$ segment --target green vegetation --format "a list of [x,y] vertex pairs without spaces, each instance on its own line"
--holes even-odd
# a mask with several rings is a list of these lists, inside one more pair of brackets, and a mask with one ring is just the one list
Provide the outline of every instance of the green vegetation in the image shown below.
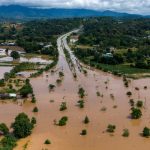
[[51,141],[48,139],[46,139],[44,143],[45,144],[51,144]]
[[35,112],[35,113],[39,111],[37,107],[34,107],[33,112]]
[[20,54],[16,51],[12,51],[10,55],[14,60],[19,59],[20,58]]
[[136,75],[134,74],[150,73],[149,69],[150,65],[149,61],[150,49],[149,43],[150,43],[149,35],[150,25],[150,19],[145,19],[141,18],[137,19],[114,19],[110,17],[102,17],[98,18],[94,18],[90,19],[84,22],[84,26],[82,34],[79,35],[79,41],[75,44],[79,44],[74,47],[74,51],[76,55],[80,60],[89,65],[108,72],[111,72],[116,75],[120,75],[125,74],[131,77],[136,77]]
[[12,124],[13,132],[15,136],[15,137],[20,138],[24,138],[30,135],[32,131],[33,127],[33,125],[28,117],[25,113],[21,113],[15,118],[15,122]]
[[134,108],[134,107],[130,110],[132,111],[131,114],[132,119],[137,119],[141,118],[142,114],[141,110],[137,108]]
[[82,87],[80,88],[79,89],[78,93],[80,97],[80,98],[84,98],[85,96],[85,91]]
[[63,72],[59,72],[59,76],[60,78],[64,76],[64,73]]
[[32,117],[31,122],[34,126],[37,122],[35,117]]
[[133,99],[130,99],[129,102],[132,108],[133,106],[134,108],[135,103]]
[[51,84],[49,86],[50,91],[51,89],[52,91],[55,87],[55,85]]
[[59,126],[65,126],[68,120],[68,118],[69,117],[65,116],[61,118],[58,123]]
[[132,97],[132,92],[130,91],[129,91],[125,94],[130,97],[131,95]]
[[31,101],[32,103],[36,103],[36,99],[35,96],[33,96]]
[[[68,32],[77,27],[80,26],[81,20],[82,19],[74,19],[69,18],[71,19],[58,19],[42,20],[38,20],[26,22],[27,23],[23,24],[23,28],[19,34],[18,32],[17,40],[17,44],[25,49],[26,52],[30,53],[34,53],[39,51],[40,49],[42,54],[49,54],[51,53],[48,49],[42,50],[42,45],[41,43],[47,44],[51,43],[55,48],[56,44],[56,37],[64,33]],[[53,53],[52,54],[53,56]]]
[[147,127],[146,126],[143,130],[143,136],[145,137],[149,137],[150,135],[150,129]]
[[0,125],[0,132],[1,132],[5,135],[7,135],[9,133],[9,129],[6,124],[2,123]]
[[107,128],[107,132],[113,133],[114,131],[115,133],[116,126],[114,125],[109,124]]
[[138,100],[136,106],[140,108],[143,107],[143,101],[139,100],[139,102]]
[[33,90],[31,85],[29,79],[26,79],[26,83],[25,84],[19,91],[21,96],[23,97],[27,97],[29,94],[33,94]]
[[90,121],[87,115],[84,120],[84,124],[88,124]]
[[0,79],[0,87],[6,86],[5,85],[5,80],[4,79]]
[[85,129],[83,129],[80,134],[80,135],[84,135],[82,136],[87,135],[87,130]]
[[33,78],[34,77],[38,77],[40,75],[45,71],[47,71],[51,69],[57,64],[58,58],[54,58],[53,62],[45,66],[47,67],[39,69],[38,70],[36,73],[31,74],[30,78],[31,76]]
[[4,78],[6,81],[11,78],[15,78],[16,77],[16,73],[29,70],[34,70],[38,69],[38,65],[34,63],[23,62],[23,63],[18,64],[14,67],[13,68],[9,73],[5,73],[4,76]]
[[0,149],[3,150],[13,150],[15,146],[16,148],[17,144],[17,139],[12,135],[7,135],[3,138],[2,139],[0,142]]
[[130,133],[129,135],[129,130],[128,129],[124,129],[123,132],[122,136],[125,137],[129,137]]
[[62,102],[62,104],[60,106],[60,111],[63,111],[67,109],[67,105],[66,102]]
[[58,84],[62,83],[62,80],[61,79],[57,79],[56,82]]
[[81,108],[84,108],[84,101],[83,100],[79,100],[78,102],[78,106]]

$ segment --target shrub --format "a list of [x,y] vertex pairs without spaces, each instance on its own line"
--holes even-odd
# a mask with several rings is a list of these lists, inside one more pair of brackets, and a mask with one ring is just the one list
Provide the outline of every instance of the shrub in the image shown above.
[[62,104],[60,106],[60,111],[63,111],[67,109],[67,107],[66,102],[62,102]]
[[31,122],[34,126],[37,122],[35,117],[32,117]]
[[85,129],[83,129],[80,134],[81,135],[86,135],[87,134],[87,130]]
[[84,123],[87,124],[91,121],[89,119],[87,115],[84,120]]
[[79,100],[78,103],[78,104],[80,108],[84,108],[84,101],[83,100]]
[[10,55],[13,59],[17,59],[20,58],[20,54],[16,51],[12,51]]
[[132,107],[133,107],[135,103],[133,99],[129,99],[131,100],[129,102]]
[[59,121],[58,125],[61,126],[65,126],[68,120],[68,117],[64,116],[65,117],[62,117]]
[[100,95],[100,92],[96,92],[96,94],[99,98]]
[[145,91],[147,88],[147,86],[144,86]]
[[1,123],[0,126],[0,131],[3,132],[4,136],[5,135],[9,133],[9,129],[5,123]]
[[64,75],[64,73],[63,72],[59,72],[59,77],[63,77]]
[[150,135],[150,129],[147,127],[146,126],[143,130],[143,136],[145,137],[149,137]]
[[128,129],[124,129],[123,132],[122,136],[124,137],[128,137],[129,135],[129,130]]
[[56,82],[58,84],[59,84],[63,81],[61,79],[57,79]]
[[33,112],[38,112],[38,108],[36,107],[34,107]]
[[131,111],[132,109],[131,115],[132,119],[137,119],[141,118],[142,114],[141,110],[137,108],[132,108]]
[[132,94],[132,92],[128,91],[126,94],[129,96],[133,95]]
[[0,87],[1,87],[5,86],[5,82],[4,79],[0,79]]
[[34,103],[36,103],[36,101],[35,97],[32,97],[32,98],[31,102]]
[[17,145],[17,141],[15,137],[11,135],[6,135],[0,142],[0,149],[3,150],[13,150],[15,146],[16,148]]
[[136,106],[140,108],[143,107],[143,101],[139,101],[141,100],[137,101],[137,102]]
[[51,144],[51,142],[48,138],[47,140],[45,140],[44,144]]
[[24,97],[27,97],[29,93],[30,94],[33,94],[33,90],[31,85],[28,80],[27,80],[25,85],[18,91],[20,91],[20,95]]
[[81,98],[83,98],[85,95],[85,90],[83,88],[79,88],[79,89],[78,93]]
[[33,125],[28,117],[25,113],[21,113],[15,118],[15,122],[12,124],[13,132],[15,136],[15,137],[20,138],[24,138],[31,134],[33,127]]
[[55,85],[51,84],[49,86],[50,91],[51,89],[52,91],[55,87]]
[[116,127],[117,126],[113,125],[109,124],[107,128],[107,132],[110,132],[111,133],[115,131]]

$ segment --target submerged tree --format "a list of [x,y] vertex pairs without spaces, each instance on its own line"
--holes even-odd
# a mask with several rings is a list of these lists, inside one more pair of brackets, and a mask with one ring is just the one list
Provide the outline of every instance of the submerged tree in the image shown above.
[[116,127],[117,126],[113,125],[109,124],[107,128],[107,132],[110,132],[111,133],[115,131]]
[[60,111],[63,111],[67,109],[67,105],[66,102],[62,102],[62,104],[60,106]]
[[122,136],[124,137],[128,137],[129,135],[129,130],[128,129],[124,129],[123,132]]
[[91,121],[89,119],[87,115],[84,120],[84,123],[87,124]]
[[81,108],[84,108],[84,101],[83,100],[79,100],[78,102],[78,106]]
[[87,134],[87,130],[85,129],[83,129],[80,134],[81,135],[86,135]]
[[5,123],[1,123],[0,126],[0,131],[3,132],[4,136],[5,135],[9,133],[9,129]]
[[83,98],[85,95],[85,91],[82,87],[80,88],[79,89],[78,93],[81,98]]
[[145,137],[149,137],[150,135],[150,129],[147,127],[146,126],[143,130],[143,136]]
[[20,58],[20,54],[16,51],[12,51],[10,55],[11,55],[11,57],[15,60]]
[[15,122],[12,124],[13,132],[15,136],[15,137],[20,138],[24,138],[31,134],[33,127],[33,125],[30,120],[28,116],[24,113],[20,113],[15,119]]
[[131,115],[132,119],[137,119],[141,118],[142,114],[142,113],[140,109],[132,107],[134,108],[130,109],[132,110]]

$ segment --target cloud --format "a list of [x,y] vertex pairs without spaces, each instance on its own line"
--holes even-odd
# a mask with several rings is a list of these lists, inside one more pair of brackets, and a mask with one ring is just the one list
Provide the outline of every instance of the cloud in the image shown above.
[[111,10],[115,11],[132,13],[145,14],[149,14],[150,16],[150,0],[0,0],[0,5],[5,5],[16,4],[30,6],[34,7],[53,8],[82,8],[98,10]]

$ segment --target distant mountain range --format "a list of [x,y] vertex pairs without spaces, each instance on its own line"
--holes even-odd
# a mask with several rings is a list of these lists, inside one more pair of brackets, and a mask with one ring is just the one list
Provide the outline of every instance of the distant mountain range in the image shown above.
[[50,9],[34,8],[24,6],[14,5],[10,5],[8,6],[0,6],[0,17],[3,18],[23,19],[28,19],[45,18],[61,18],[78,17],[87,17],[100,16],[104,16],[121,17],[140,17],[140,15],[124,13],[122,13],[111,11],[99,11],[84,9],[66,9],[52,8]]

